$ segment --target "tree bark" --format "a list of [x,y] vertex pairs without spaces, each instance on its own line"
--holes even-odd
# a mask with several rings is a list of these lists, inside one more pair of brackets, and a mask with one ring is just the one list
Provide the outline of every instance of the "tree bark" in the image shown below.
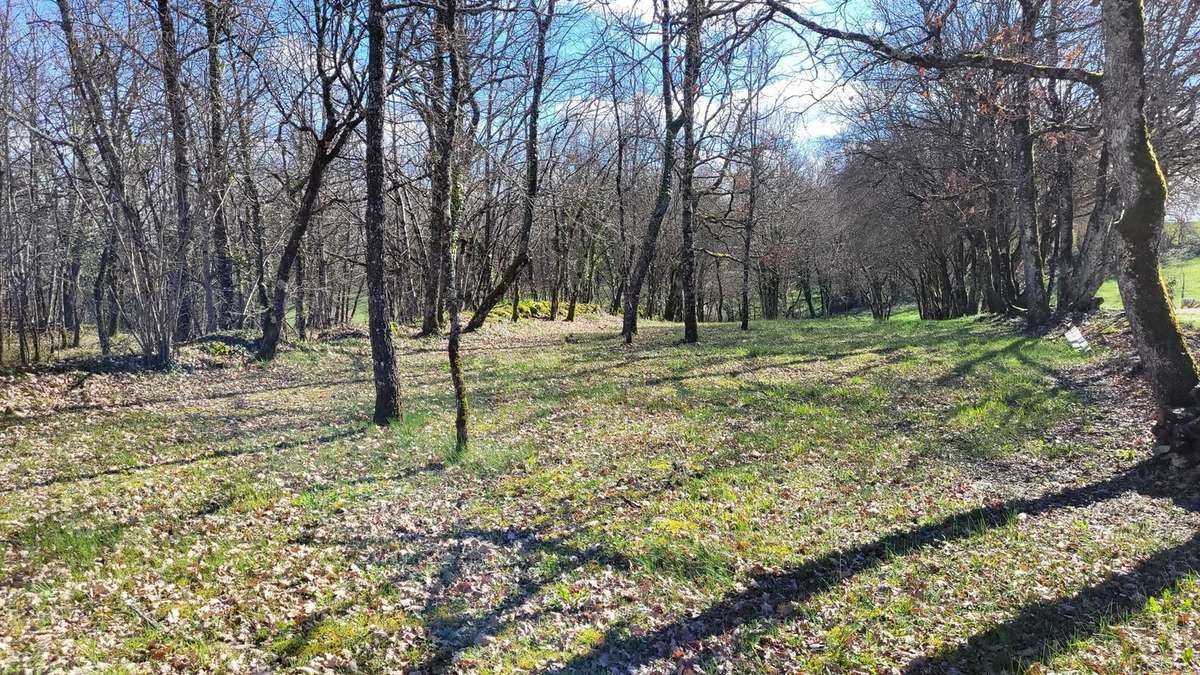
[[368,20],[369,59],[368,64],[368,89],[366,111],[366,177],[367,199],[365,225],[369,323],[375,391],[373,422],[381,426],[389,424],[400,416],[399,386],[395,360],[395,349],[389,320],[385,262],[384,255],[386,244],[385,202],[384,187],[385,170],[383,153],[385,76],[384,68],[386,33],[383,0],[370,0]]
[[315,211],[321,185],[325,171],[330,160],[321,149],[317,150],[309,170],[300,204],[291,220],[291,232],[277,267],[271,310],[266,313],[257,358],[261,360],[272,360],[276,355],[286,313],[286,305],[288,290],[288,283],[293,266],[299,254],[304,235]]
[[[177,36],[169,0],[157,0],[157,14],[159,23],[165,96],[170,121],[172,144],[172,165],[177,225],[176,260],[168,291],[178,308],[176,340],[188,339],[191,329],[191,313],[187,296],[188,273],[187,266],[191,242],[191,222],[188,183],[190,172],[187,143],[187,121],[181,81],[181,66],[177,46]],[[158,358],[165,363],[172,357],[169,344],[164,353],[159,353]]]
[[662,145],[662,163],[654,209],[651,214],[636,263],[631,270],[625,289],[622,334],[626,343],[631,343],[637,331],[637,320],[642,288],[654,258],[658,236],[671,201],[671,185],[675,155],[675,138],[684,122],[683,118],[674,116],[670,64],[671,22],[669,0],[663,0],[660,10],[661,40],[661,77],[662,83],[665,127]]
[[681,218],[682,240],[680,272],[681,276],[684,331],[684,343],[694,343],[698,341],[695,242],[695,216],[698,199],[693,182],[697,157],[697,145],[695,125],[695,103],[699,94],[701,59],[701,26],[704,15],[700,0],[688,0],[685,43],[682,111],[684,140],[683,144],[682,209]]
[[1105,142],[1101,147],[1093,194],[1093,209],[1079,247],[1078,255],[1073,256],[1070,285],[1071,292],[1068,311],[1085,311],[1091,308],[1095,295],[1102,284],[1111,259],[1113,221],[1112,217],[1113,205],[1117,198],[1116,192],[1109,180],[1109,147]]
[[208,56],[207,72],[209,115],[209,152],[210,170],[209,199],[212,222],[211,228],[216,289],[219,301],[218,314],[218,327],[228,329],[236,325],[235,312],[241,312],[236,296],[233,275],[233,262],[230,250],[225,193],[229,184],[229,174],[225,143],[224,98],[221,91],[224,67],[220,52],[220,39],[228,6],[224,0],[203,0]]
[[[1049,307],[1044,278],[1043,259],[1040,252],[1037,225],[1037,192],[1035,182],[1034,139],[1031,128],[1031,84],[1029,76],[1018,76],[1014,118],[1012,124],[1015,148],[1016,190],[1015,218],[1018,229],[1024,286],[1023,293],[1026,310],[1026,322],[1029,328],[1034,329],[1044,326],[1049,321]],[[1023,51],[1027,56],[1032,49],[1038,14],[1034,0],[1021,0],[1022,20],[1020,40]]]
[[1157,244],[1161,234],[1165,215],[1167,187],[1151,142],[1145,114],[1146,90],[1145,74],[1145,28],[1141,0],[1105,0],[1103,7],[1103,26],[1105,53],[1103,112],[1114,175],[1119,183],[1125,210],[1115,227],[1120,237],[1119,287],[1141,360],[1158,403],[1162,409],[1188,405],[1190,393],[1200,381],[1195,363],[1180,330],[1162,278]]
[[539,189],[540,174],[539,145],[539,128],[542,96],[547,62],[546,51],[547,37],[554,17],[556,0],[549,0],[546,11],[536,17],[538,33],[535,49],[534,75],[531,85],[531,98],[527,114],[527,129],[525,149],[525,186],[521,228],[516,252],[513,259],[503,271],[495,286],[482,298],[474,314],[465,327],[465,332],[473,332],[482,327],[490,312],[504,297],[509,286],[515,283],[521,271],[529,262],[529,247]]

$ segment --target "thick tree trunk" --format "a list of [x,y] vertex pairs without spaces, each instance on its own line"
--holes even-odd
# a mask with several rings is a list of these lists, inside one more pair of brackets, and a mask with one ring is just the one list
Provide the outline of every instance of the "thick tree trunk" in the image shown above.
[[1072,272],[1074,265],[1074,200],[1072,191],[1073,169],[1069,147],[1065,140],[1060,140],[1055,149],[1055,161],[1056,165],[1052,188],[1053,202],[1055,206],[1055,219],[1056,249],[1051,276],[1056,286],[1056,310],[1060,315],[1069,310],[1074,298],[1074,290],[1072,286]]
[[1160,406],[1165,409],[1190,404],[1189,395],[1200,381],[1195,363],[1181,333],[1161,275],[1157,246],[1165,216],[1167,188],[1151,143],[1145,115],[1145,28],[1141,0],[1105,0],[1103,7],[1105,62],[1103,94],[1103,111],[1114,174],[1120,185],[1125,210],[1116,226],[1120,239],[1119,286],[1139,354],[1153,392]]
[[373,422],[378,425],[387,425],[400,416],[399,386],[395,361],[395,348],[389,323],[385,257],[385,199],[384,188],[385,170],[383,152],[385,80],[384,66],[386,34],[383,0],[370,0],[368,20],[369,53],[368,58],[368,94],[366,112],[366,178],[367,200],[365,225],[369,323],[375,391]]
[[[441,317],[443,278],[444,271],[442,264],[445,245],[445,231],[435,229],[432,216],[426,256],[428,263],[423,285],[422,318],[422,325],[418,336],[422,337],[437,334],[441,327]],[[431,213],[435,211],[444,211],[447,207],[447,196],[434,194],[431,197]]]

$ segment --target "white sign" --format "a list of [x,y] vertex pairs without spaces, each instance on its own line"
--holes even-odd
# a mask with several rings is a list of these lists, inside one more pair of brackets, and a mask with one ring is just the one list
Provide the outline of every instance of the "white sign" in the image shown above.
[[1077,351],[1082,352],[1090,351],[1090,345],[1086,339],[1082,334],[1078,327],[1073,327],[1065,333],[1065,337],[1070,345]]

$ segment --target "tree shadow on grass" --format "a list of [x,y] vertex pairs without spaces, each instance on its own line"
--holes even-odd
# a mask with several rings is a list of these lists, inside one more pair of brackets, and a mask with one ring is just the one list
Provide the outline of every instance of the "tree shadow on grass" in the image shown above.
[[248,389],[237,389],[225,391],[192,395],[135,400],[110,403],[87,403],[63,405],[40,411],[20,417],[14,415],[0,414],[0,430],[27,426],[66,414],[94,412],[114,412],[120,410],[180,404],[193,404],[239,398],[271,393],[305,389],[329,388],[357,384],[366,384],[372,381],[369,377],[349,377],[314,381],[298,382]]
[[1031,358],[1024,352],[1025,348],[1038,344],[1042,340],[1030,338],[1019,338],[1002,347],[991,349],[971,357],[962,361],[935,382],[939,386],[946,386],[960,380],[964,379],[980,367],[991,362],[1008,357],[1014,357],[1027,366],[1044,374],[1057,378],[1058,373],[1052,368]]
[[[518,616],[513,614],[549,586],[561,580],[574,571],[591,564],[616,569],[630,569],[632,564],[626,556],[597,547],[581,547],[570,542],[566,535],[547,537],[535,530],[524,528],[460,528],[445,534],[427,534],[416,532],[402,532],[392,539],[354,537],[344,540],[317,542],[349,547],[365,554],[366,562],[374,565],[393,566],[413,562],[398,560],[386,553],[388,547],[398,542],[422,542],[434,545],[449,545],[436,573],[431,576],[436,580],[421,611],[426,635],[434,649],[418,667],[420,672],[445,672],[452,669],[458,655],[487,637],[501,632]],[[462,613],[447,610],[445,593],[457,584],[468,567],[480,559],[479,550],[470,550],[469,542],[483,542],[499,548],[514,547],[519,560],[520,577],[513,588],[491,607],[479,612]],[[553,572],[541,574],[535,572],[538,562],[547,555],[558,559]],[[518,614],[524,620],[536,617],[543,609]]]
[[[1158,596],[1170,589],[1183,577],[1200,569],[1200,531],[1183,543],[1162,551],[1141,562],[1130,571],[1112,574],[1103,581],[1070,597],[1043,601],[1023,608],[1014,618],[973,636],[964,643],[930,657],[916,659],[904,668],[905,674],[948,673],[965,669],[971,672],[1024,672],[1033,665],[1060,652],[1073,641],[1096,634],[1109,624],[1119,621],[1142,608],[1150,597]],[[1020,652],[1005,651],[1004,645],[1021,645]]]
[[54,476],[41,480],[6,487],[0,486],[0,494],[14,493],[61,484],[71,484],[103,477],[127,475],[143,471],[162,468],[186,466],[206,461],[270,452],[283,451],[307,445],[321,445],[335,442],[363,434],[363,428],[350,427],[313,438],[304,438],[281,441],[271,444],[259,444],[237,445],[170,460],[133,464],[87,472]]
[[[753,576],[741,591],[728,595],[694,617],[682,619],[651,632],[628,634],[624,627],[609,628],[601,649],[576,657],[551,673],[606,671],[611,665],[634,669],[670,652],[674,645],[699,641],[725,633],[743,624],[778,621],[774,608],[785,602],[800,603],[886,561],[942,542],[966,539],[1007,523],[1017,512],[1035,516],[1066,507],[1084,507],[1133,491],[1156,497],[1172,497],[1183,508],[1200,511],[1200,506],[1162,460],[1147,460],[1117,476],[1086,486],[1072,488],[1038,498],[1012,500],[998,505],[976,508],[915,529],[884,536],[871,543],[816,558],[790,570]],[[1028,608],[1012,622],[969,641],[959,650],[947,653],[933,662],[913,665],[915,673],[974,658],[982,648],[999,640],[1009,631],[1026,632],[1052,619],[1060,624],[1058,632],[1041,639],[1041,647],[1055,643],[1057,636],[1081,636],[1095,631],[1113,614],[1102,607],[1133,609],[1136,600],[1118,594],[1131,582],[1141,583],[1147,591],[1162,590],[1187,571],[1196,569],[1197,540],[1193,538],[1188,543],[1149,559],[1135,571],[1115,577],[1066,601],[1052,601]],[[1079,614],[1064,616],[1064,608],[1073,601],[1080,603]]]

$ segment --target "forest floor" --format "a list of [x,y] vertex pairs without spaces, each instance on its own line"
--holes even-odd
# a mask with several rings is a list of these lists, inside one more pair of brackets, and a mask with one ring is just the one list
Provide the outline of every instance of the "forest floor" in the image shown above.
[[405,670],[483,672],[1193,672],[1200,668],[1200,493],[1149,456],[1150,411],[1143,386],[1131,375],[1124,337],[1112,319],[1087,324],[1096,349],[1080,356],[1058,338],[1026,338],[1000,322],[924,322],[902,317],[882,325],[861,318],[754,324],[748,334],[731,325],[701,325],[701,345],[678,345],[678,327],[647,323],[632,348],[620,344],[612,318],[496,325],[465,342],[473,443],[461,456],[451,451],[449,387],[440,340],[401,340],[405,419],[388,430],[368,426],[372,392],[368,342],[348,330],[288,349],[266,367],[220,341],[187,346],[179,369],[163,373],[85,370],[78,364],[0,379],[0,671],[86,669],[117,671]]

